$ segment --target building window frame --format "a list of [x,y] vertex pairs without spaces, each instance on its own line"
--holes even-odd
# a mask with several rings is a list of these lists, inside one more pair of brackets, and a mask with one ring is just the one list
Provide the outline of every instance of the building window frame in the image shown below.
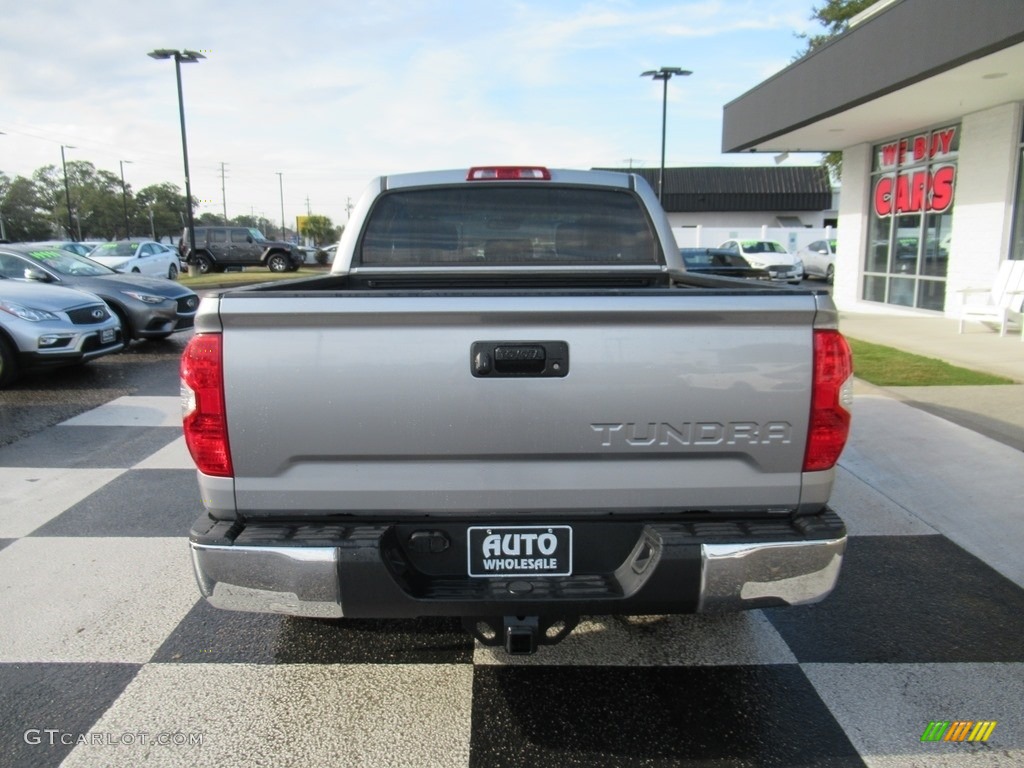
[[874,145],[870,175],[868,240],[863,258],[860,295],[862,300],[941,313],[945,300],[949,250],[962,127],[960,122],[941,124],[900,135]]

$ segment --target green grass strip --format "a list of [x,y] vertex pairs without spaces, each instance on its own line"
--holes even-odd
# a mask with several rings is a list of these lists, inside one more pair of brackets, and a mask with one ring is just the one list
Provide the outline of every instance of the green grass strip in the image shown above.
[[1013,380],[956,366],[940,360],[904,352],[896,349],[851,338],[847,338],[853,352],[855,376],[877,386],[889,387],[904,386],[965,386],[1014,384]]
[[181,284],[193,289],[219,285],[251,284],[309,277],[328,274],[326,270],[300,267],[298,271],[277,273],[264,269],[252,268],[246,271],[221,273],[211,272],[204,275],[193,275],[183,273],[180,277]]

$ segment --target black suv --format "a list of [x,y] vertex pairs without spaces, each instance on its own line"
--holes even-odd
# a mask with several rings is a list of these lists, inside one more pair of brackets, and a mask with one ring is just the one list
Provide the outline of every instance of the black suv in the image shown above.
[[212,271],[223,271],[228,267],[265,266],[272,272],[296,271],[304,261],[304,256],[297,246],[284,242],[267,240],[258,229],[235,226],[206,226],[195,228],[195,252],[189,253],[188,229],[184,231],[179,247],[181,258],[195,273],[202,274]]

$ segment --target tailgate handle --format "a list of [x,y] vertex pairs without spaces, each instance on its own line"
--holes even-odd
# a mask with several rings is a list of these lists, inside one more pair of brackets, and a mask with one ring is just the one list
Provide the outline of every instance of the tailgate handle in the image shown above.
[[567,375],[569,363],[567,342],[559,341],[477,341],[471,347],[471,369],[473,376],[478,378],[529,377],[563,377]]

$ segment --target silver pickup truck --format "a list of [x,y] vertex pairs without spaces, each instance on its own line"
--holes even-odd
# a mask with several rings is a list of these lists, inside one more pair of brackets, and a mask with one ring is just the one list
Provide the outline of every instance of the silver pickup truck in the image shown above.
[[845,546],[845,526],[827,503],[849,426],[852,374],[849,348],[837,330],[837,312],[826,292],[687,273],[665,216],[649,186],[636,175],[527,167],[478,167],[467,170],[397,175],[376,179],[354,209],[329,275],[231,290],[203,299],[182,363],[183,431],[196,464],[204,509],[189,537],[201,593],[217,608],[319,617],[457,616],[480,641],[522,654],[562,639],[587,614],[669,614],[811,603],[826,597],[836,582]]

